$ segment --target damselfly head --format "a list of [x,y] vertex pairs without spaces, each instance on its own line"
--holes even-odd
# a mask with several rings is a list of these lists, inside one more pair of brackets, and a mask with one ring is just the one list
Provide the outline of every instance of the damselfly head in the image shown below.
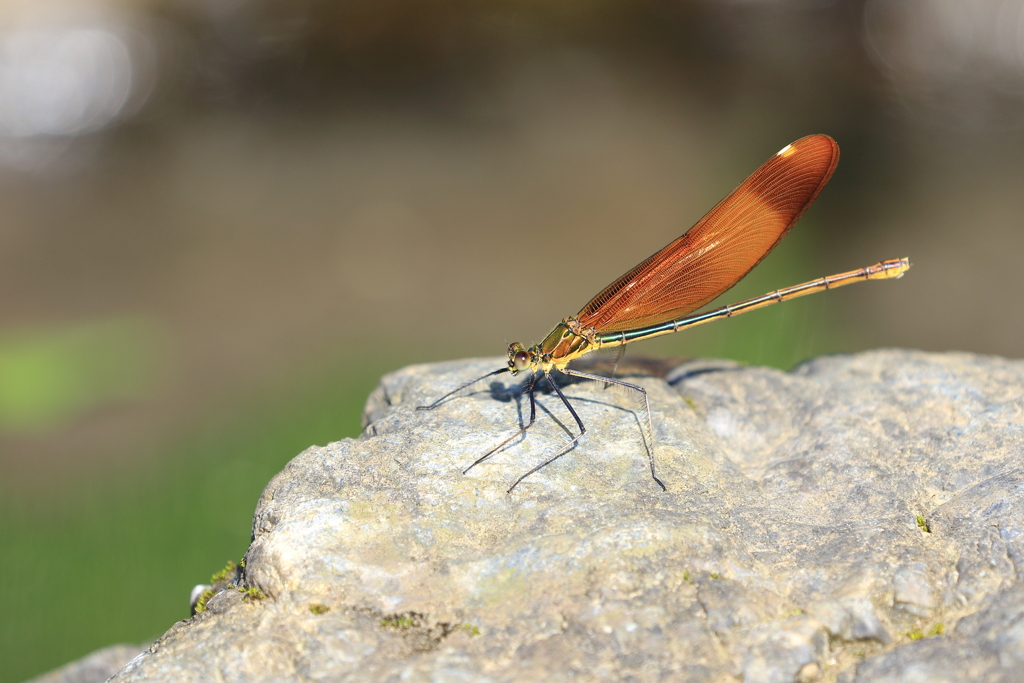
[[530,360],[530,356],[521,343],[515,342],[508,346],[508,363],[509,371],[513,376],[530,368],[531,364]]

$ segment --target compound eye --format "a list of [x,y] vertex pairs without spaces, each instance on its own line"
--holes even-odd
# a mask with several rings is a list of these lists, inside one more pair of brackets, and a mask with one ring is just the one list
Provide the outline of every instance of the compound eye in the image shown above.
[[529,355],[524,350],[520,350],[513,356],[513,362],[517,370],[524,370],[528,368],[529,364]]

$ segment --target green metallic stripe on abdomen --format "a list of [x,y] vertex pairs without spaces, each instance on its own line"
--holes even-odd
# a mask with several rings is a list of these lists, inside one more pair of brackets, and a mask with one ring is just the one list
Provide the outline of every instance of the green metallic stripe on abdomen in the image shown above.
[[785,288],[703,313],[692,315],[646,327],[597,335],[595,337],[598,346],[610,345],[614,346],[673,333],[686,328],[706,323],[718,318],[729,317],[792,299],[870,279],[893,279],[901,277],[910,268],[909,259],[903,258],[884,261],[869,267],[825,277]]

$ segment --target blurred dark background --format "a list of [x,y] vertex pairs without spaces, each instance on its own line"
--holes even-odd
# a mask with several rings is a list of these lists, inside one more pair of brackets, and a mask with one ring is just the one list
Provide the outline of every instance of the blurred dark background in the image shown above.
[[535,341],[624,271],[680,234],[771,154],[805,133],[829,133],[844,151],[832,183],[782,246],[726,299],[735,299],[890,258],[909,256],[915,266],[901,282],[861,284],[631,348],[631,354],[716,355],[786,368],[814,354],[892,345],[1024,356],[1021,253],[1024,248],[1024,0],[733,1],[611,0],[580,2],[393,0],[354,3],[323,0],[109,0],[42,2],[0,2],[0,622],[0,681],[18,681],[113,642],[147,643],[188,613],[188,592],[248,546],[250,516],[264,483],[302,448],[358,434],[360,405],[380,374],[408,363],[503,353],[505,340]]

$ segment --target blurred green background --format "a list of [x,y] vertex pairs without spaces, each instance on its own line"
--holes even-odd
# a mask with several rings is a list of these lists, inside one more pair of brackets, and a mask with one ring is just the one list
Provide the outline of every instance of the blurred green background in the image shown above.
[[114,642],[149,643],[188,612],[189,590],[247,549],[252,511],[263,486],[289,459],[308,446],[358,435],[361,404],[381,374],[409,363],[502,353],[506,339],[532,343],[627,269],[676,237],[776,150],[806,133],[830,133],[842,146],[842,161],[829,187],[781,247],[728,297],[729,301],[890,258],[910,256],[915,268],[900,282],[859,285],[650,342],[631,354],[714,355],[785,368],[816,354],[891,345],[1024,356],[1020,255],[1024,249],[1024,0],[778,1],[603,0],[596,2],[413,0],[353,3],[322,0],[0,1],[0,610],[0,682],[20,681]]

